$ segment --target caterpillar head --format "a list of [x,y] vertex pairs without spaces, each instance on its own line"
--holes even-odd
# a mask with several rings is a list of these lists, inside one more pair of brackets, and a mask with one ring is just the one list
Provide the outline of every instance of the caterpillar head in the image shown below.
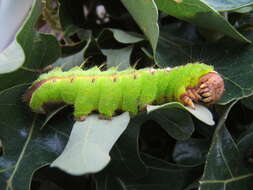
[[195,108],[194,103],[192,102],[201,103],[207,105],[213,104],[217,102],[221,97],[225,89],[224,88],[224,82],[222,78],[218,73],[213,71],[208,73],[204,75],[199,79],[199,83],[196,87],[192,88],[187,88],[186,93],[181,96],[181,99],[184,104],[189,106],[193,108]]

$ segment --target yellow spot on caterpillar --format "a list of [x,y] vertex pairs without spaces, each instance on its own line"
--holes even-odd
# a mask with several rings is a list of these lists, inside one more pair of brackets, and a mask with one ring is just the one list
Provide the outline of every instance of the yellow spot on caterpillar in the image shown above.
[[182,3],[184,1],[182,0],[173,0],[177,3]]

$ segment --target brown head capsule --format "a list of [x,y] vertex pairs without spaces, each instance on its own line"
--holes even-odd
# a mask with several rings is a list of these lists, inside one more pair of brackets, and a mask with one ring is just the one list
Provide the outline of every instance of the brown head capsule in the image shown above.
[[218,73],[214,72],[209,72],[200,78],[198,86],[193,88],[187,88],[186,93],[181,96],[181,101],[186,105],[194,109],[195,107],[193,102],[198,103],[202,103],[206,105],[208,105],[216,103],[221,97],[224,91],[224,82],[222,78]]
[[199,95],[201,96],[200,101],[204,103],[205,104],[213,104],[217,102],[221,97],[225,89],[224,88],[224,82],[222,78],[218,73],[214,72],[211,72],[201,77],[199,82],[199,86],[197,90]]

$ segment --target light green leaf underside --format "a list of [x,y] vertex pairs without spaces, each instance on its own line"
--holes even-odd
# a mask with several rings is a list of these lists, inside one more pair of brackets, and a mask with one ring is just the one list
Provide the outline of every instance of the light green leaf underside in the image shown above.
[[117,67],[119,71],[122,70],[126,69],[130,67],[130,58],[133,47],[131,46],[128,47],[120,49],[103,49],[102,52],[107,58],[107,64],[108,68],[111,67]]
[[126,112],[118,116],[112,118],[112,120],[103,120],[99,119],[98,115],[94,115],[88,116],[84,122],[76,122],[73,127],[69,140],[64,150],[60,156],[51,164],[51,167],[57,167],[70,174],[75,175],[81,175],[89,173],[93,173],[97,172],[101,170],[109,163],[110,159],[109,153],[112,147],[123,132],[126,128],[130,120],[129,113]]
[[17,42],[15,39],[10,45],[9,47],[4,50],[4,51],[0,53],[0,74],[5,73],[11,72],[14,71],[20,67],[21,67],[24,62],[25,58],[24,52],[22,48]]
[[237,9],[248,6],[253,5],[253,4],[252,0],[232,0],[234,1],[228,0],[202,0],[205,2],[215,9],[219,11],[228,11],[232,10]]
[[196,109],[189,108],[180,103],[174,102],[170,103],[168,103],[161,105],[157,106],[149,105],[147,107],[147,111],[148,113],[155,110],[159,109],[163,109],[175,107],[183,109],[187,111],[197,118],[198,119],[203,122],[209,125],[213,125],[215,124],[213,118],[213,117],[210,111],[205,107],[201,105],[195,104],[196,108]]
[[139,42],[145,40],[140,36],[138,36],[133,33],[127,32],[123,30],[108,28],[109,29],[105,29],[110,31],[112,32],[114,37],[118,42],[126,44],[130,44]]

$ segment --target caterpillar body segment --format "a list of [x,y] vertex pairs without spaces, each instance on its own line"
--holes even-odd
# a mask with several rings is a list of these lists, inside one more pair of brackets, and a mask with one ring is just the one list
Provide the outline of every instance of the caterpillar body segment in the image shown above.
[[220,97],[224,90],[224,84],[222,78],[214,71],[212,66],[199,63],[195,63],[182,66],[176,67],[171,70],[165,69],[151,69],[149,68],[137,70],[131,69],[119,72],[114,69],[106,71],[100,71],[97,67],[84,71],[79,68],[74,68],[66,72],[62,71],[58,68],[40,76],[27,91],[24,97],[33,111],[38,112],[45,112],[43,106],[49,102],[63,102],[74,105],[74,115],[76,119],[82,120],[93,111],[96,111],[108,118],[112,117],[117,110],[123,111],[127,111],[134,115],[144,108],[148,104],[162,104],[171,101],[178,101],[190,107],[194,108],[194,103],[203,102],[203,104],[211,104],[216,102]]

